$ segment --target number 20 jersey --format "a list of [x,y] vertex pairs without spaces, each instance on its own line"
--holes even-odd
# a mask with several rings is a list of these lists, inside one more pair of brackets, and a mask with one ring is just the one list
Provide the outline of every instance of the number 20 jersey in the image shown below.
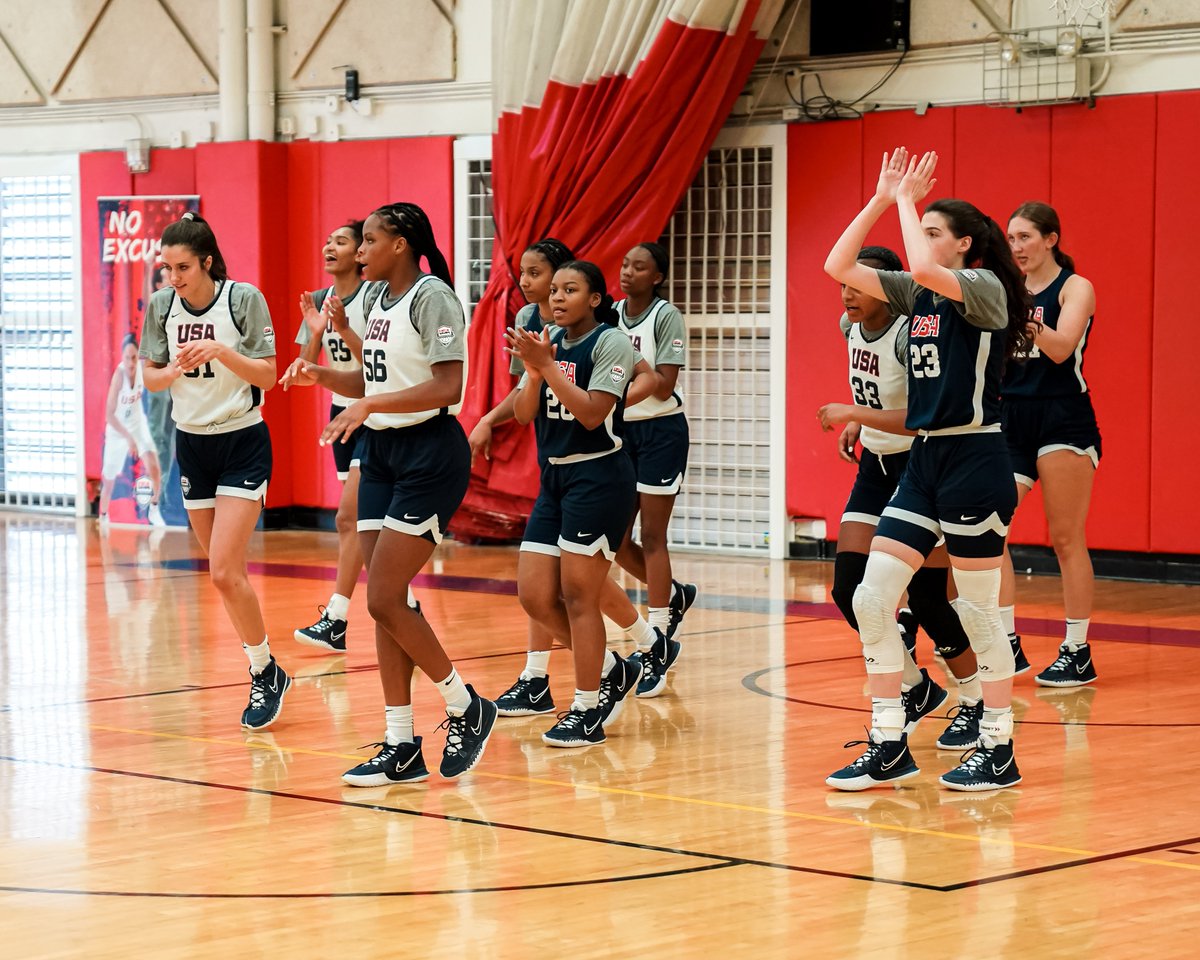
[[424,422],[442,414],[457,415],[461,409],[467,381],[467,357],[465,339],[465,320],[461,305],[453,291],[439,279],[431,275],[421,275],[398,300],[388,305],[385,296],[380,296],[369,310],[363,340],[363,364],[365,397],[405,390],[432,379],[432,366],[438,362],[459,361],[463,363],[462,385],[456,402],[447,407],[419,411],[371,413],[365,423],[372,429],[407,427]]
[[[905,316],[895,317],[889,327],[870,340],[865,336],[860,323],[852,323],[846,331],[849,363],[849,381],[855,405],[882,410],[907,409],[907,363],[908,320]],[[911,448],[913,440],[911,436],[892,434],[863,425],[860,436],[863,446],[872,453],[886,455],[905,451]]]

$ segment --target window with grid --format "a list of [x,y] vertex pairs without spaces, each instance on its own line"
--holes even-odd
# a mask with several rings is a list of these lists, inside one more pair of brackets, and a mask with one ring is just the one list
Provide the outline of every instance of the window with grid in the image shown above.
[[22,176],[0,178],[0,505],[68,509],[74,506],[76,488],[77,408],[75,397],[72,182],[68,176]]
[[662,241],[672,260],[666,296],[683,312],[689,332],[688,356],[679,380],[685,392],[691,440],[687,479],[675,506],[670,531],[673,546],[744,551],[766,551],[770,524],[770,326],[772,147],[758,146],[712,150],[671,220]]
[[468,317],[481,298],[490,277],[494,232],[491,161],[483,159],[468,160],[468,253],[469,289]]

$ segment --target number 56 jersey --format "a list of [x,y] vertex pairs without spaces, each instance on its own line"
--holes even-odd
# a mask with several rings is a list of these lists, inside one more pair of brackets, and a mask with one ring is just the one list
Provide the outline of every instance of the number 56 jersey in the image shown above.
[[905,425],[910,429],[932,433],[959,433],[1000,430],[1000,385],[1006,349],[1007,295],[996,274],[984,269],[954,269],[962,290],[963,302],[955,302],[914,282],[910,273],[880,270],[876,272],[893,312],[909,315],[908,412]]
[[433,378],[432,367],[441,362],[461,361],[463,365],[462,384],[457,401],[450,406],[419,411],[371,413],[365,423],[373,429],[406,427],[421,423],[443,414],[457,415],[461,409],[467,381],[467,351],[465,337],[465,318],[461,303],[452,289],[433,275],[421,275],[403,295],[393,300],[386,289],[371,307],[367,318],[362,350],[365,393],[366,397],[406,390]]

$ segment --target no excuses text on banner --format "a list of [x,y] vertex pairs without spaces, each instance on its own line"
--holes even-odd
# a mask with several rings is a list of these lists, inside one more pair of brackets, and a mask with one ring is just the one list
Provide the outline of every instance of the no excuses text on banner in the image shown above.
[[169,392],[153,394],[143,388],[141,364],[137,357],[145,308],[153,292],[166,284],[159,260],[162,230],[188,211],[198,212],[199,197],[98,197],[101,242],[100,295],[105,321],[103,329],[90,331],[84,364],[87,395],[105,397],[103,405],[92,405],[85,411],[88,472],[100,463],[100,516],[116,523],[187,525],[181,497]]

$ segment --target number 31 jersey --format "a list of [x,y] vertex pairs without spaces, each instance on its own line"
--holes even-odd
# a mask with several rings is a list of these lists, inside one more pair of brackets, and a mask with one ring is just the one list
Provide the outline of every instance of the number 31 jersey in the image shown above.
[[386,291],[376,300],[368,315],[363,338],[363,371],[366,397],[406,390],[433,378],[432,367],[441,362],[459,361],[463,363],[462,385],[457,401],[448,407],[396,413],[371,413],[365,423],[372,429],[408,427],[442,414],[457,415],[461,409],[467,381],[464,311],[454,291],[441,280],[431,275],[421,275],[400,298],[392,300]]
[[[881,410],[902,410],[907,408],[907,394],[908,321],[903,315],[893,319],[886,329],[867,334],[859,323],[850,323],[843,315],[843,331],[847,337],[849,364],[849,380],[855,405]],[[889,433],[863,425],[860,436],[864,448],[877,455],[887,455],[909,450],[914,437]]]

